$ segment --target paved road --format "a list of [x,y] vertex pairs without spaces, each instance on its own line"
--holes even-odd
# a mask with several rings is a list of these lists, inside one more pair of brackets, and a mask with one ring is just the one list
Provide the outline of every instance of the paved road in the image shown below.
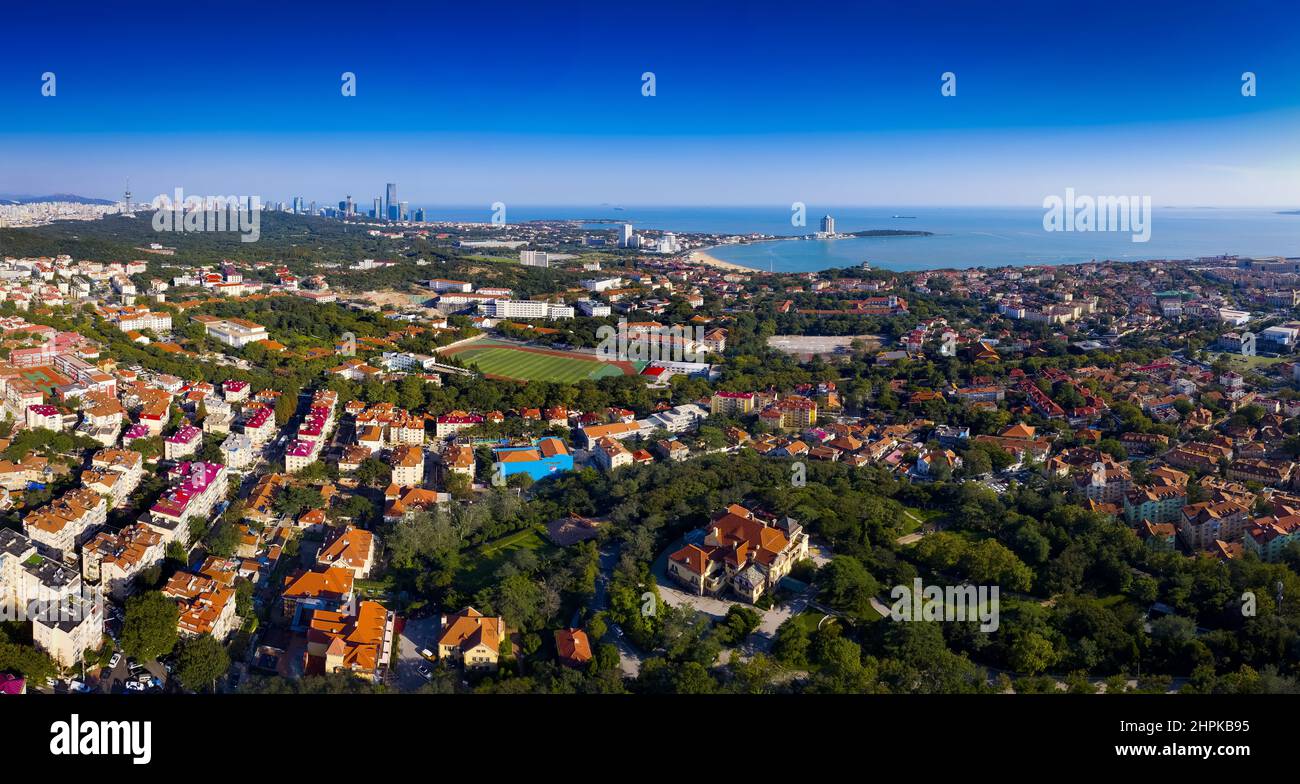
[[896,538],[896,545],[909,545],[919,541],[927,534],[933,532],[925,527],[924,521],[908,511],[904,509],[903,514],[908,518],[922,526],[918,531]]
[[814,563],[819,568],[827,564],[833,558],[829,548],[814,542],[809,542],[809,557]]
[[[621,547],[617,542],[599,553],[599,571],[596,582],[596,590],[588,605],[590,613],[594,614],[608,609],[608,591],[613,571],[620,559]],[[615,645],[620,654],[620,667],[625,677],[632,678],[638,677],[644,655],[638,651],[625,639],[613,632],[612,624],[601,641]]]

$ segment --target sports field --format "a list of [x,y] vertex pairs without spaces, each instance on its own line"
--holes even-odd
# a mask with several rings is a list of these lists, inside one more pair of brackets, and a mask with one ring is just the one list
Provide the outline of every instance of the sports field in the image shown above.
[[446,353],[460,359],[467,365],[490,377],[519,380],[570,383],[582,380],[637,373],[636,368],[629,362],[604,362],[580,354],[533,348],[495,341],[479,341]]
[[19,374],[47,395],[51,394],[53,389],[57,386],[70,384],[71,380],[62,375],[52,368],[47,366],[39,366],[22,369]]

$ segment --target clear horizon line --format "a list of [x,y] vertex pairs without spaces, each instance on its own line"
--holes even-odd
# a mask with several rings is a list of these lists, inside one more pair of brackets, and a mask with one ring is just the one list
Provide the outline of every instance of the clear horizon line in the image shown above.
[[[659,208],[694,209],[771,208],[789,209],[784,203],[756,202],[714,203],[670,202],[651,203],[621,202],[505,202],[507,207],[542,208]],[[906,208],[941,209],[1043,209],[1042,204],[1026,203],[995,203],[985,204],[963,203],[856,203],[802,202],[820,208],[863,209],[901,209]],[[1300,209],[1300,204],[1169,204],[1153,205],[1152,209]],[[484,205],[478,202],[431,202],[402,199],[410,206],[429,208],[476,208]],[[121,197],[89,196],[65,190],[64,194],[119,202]],[[300,198],[329,206],[336,204],[338,200]],[[298,195],[275,198],[288,204]],[[354,200],[354,204],[363,205],[375,197],[367,197],[365,201]],[[17,196],[33,196],[42,194],[10,194]],[[487,203],[485,209],[491,210],[491,203]],[[260,198],[260,194],[244,194]],[[55,191],[48,195],[57,195],[60,191]],[[1121,197],[1127,194],[1114,194]]]

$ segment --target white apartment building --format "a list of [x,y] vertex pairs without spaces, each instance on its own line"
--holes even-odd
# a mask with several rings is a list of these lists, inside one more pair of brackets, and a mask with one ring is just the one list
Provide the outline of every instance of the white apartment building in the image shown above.
[[116,472],[122,477],[117,489],[118,493],[124,498],[134,491],[143,477],[143,456],[139,453],[131,450],[110,448],[98,451],[92,457],[91,467],[98,470]]
[[611,306],[594,300],[586,299],[580,300],[575,303],[577,310],[585,316],[592,317],[606,317],[612,315],[612,310]]
[[164,545],[176,540],[185,545],[189,540],[189,520],[194,519],[207,520],[217,503],[224,499],[227,490],[229,473],[226,466],[212,463],[181,463],[171,471],[174,477],[179,480],[170,490],[163,494],[150,510],[150,517],[146,522],[163,536]]
[[619,277],[610,277],[612,278],[594,279],[586,279],[580,282],[583,288],[593,292],[601,292],[622,287],[624,281]]
[[40,404],[27,406],[26,415],[26,426],[30,429],[40,428],[58,432],[63,430],[64,419],[63,414],[56,406]]
[[140,482],[143,476],[143,457],[140,453],[129,450],[117,449],[104,449],[96,453],[92,458],[91,470],[83,476],[83,484],[107,496],[110,508],[117,508],[125,504]]
[[195,320],[203,324],[206,334],[227,345],[237,348],[241,348],[249,344],[270,339],[265,327],[256,323],[242,318],[220,319],[208,316],[194,316]]
[[592,450],[592,456],[594,460],[601,469],[608,472],[620,467],[632,464],[633,460],[632,452],[619,441],[613,438],[606,437],[599,440]]
[[383,364],[389,371],[401,372],[419,369],[427,371],[431,370],[437,365],[437,358],[432,356],[405,352],[383,352]]
[[254,461],[256,454],[252,439],[246,434],[230,433],[220,446],[224,463],[228,468],[238,470],[250,466]]
[[317,461],[323,441],[315,440],[296,439],[285,450],[285,466],[286,472],[291,474],[296,473]]
[[24,534],[50,557],[67,562],[74,560],[81,545],[102,527],[106,521],[108,506],[106,498],[86,487],[69,491],[57,500],[28,514],[23,519]]
[[485,315],[495,318],[518,319],[544,318],[550,320],[573,318],[575,312],[573,306],[532,300],[517,300],[495,299],[481,304]]
[[691,429],[709,416],[709,412],[695,404],[684,404],[652,415],[638,423],[650,430],[663,429],[672,432],[683,432]]
[[165,548],[161,534],[144,524],[132,523],[117,533],[105,531],[98,534],[82,548],[81,571],[83,579],[89,583],[99,585],[102,590],[119,600],[123,599],[131,593],[136,575],[143,570],[160,563],[165,558]]
[[171,314],[165,311],[140,311],[124,315],[118,321],[119,328],[124,331],[141,330],[151,330],[157,333],[170,332],[173,324]]
[[265,407],[260,407],[249,412],[242,425],[243,433],[252,440],[254,447],[259,447],[274,437],[276,426],[273,409]]
[[444,279],[433,279],[428,281],[428,287],[437,292],[455,292],[468,293],[472,291],[473,287],[472,283],[463,281]]
[[425,471],[425,465],[423,448],[404,444],[396,447],[393,451],[391,459],[392,471],[391,482],[399,487],[417,487],[422,485]]
[[81,662],[86,651],[98,649],[102,644],[104,633],[104,622],[102,604],[75,594],[62,596],[57,604],[46,605],[43,612],[33,617],[32,622],[33,641],[36,647],[46,653],[62,667],[71,669]]
[[35,645],[65,667],[71,667],[80,661],[85,649],[99,647],[103,632],[103,618],[98,602],[89,600],[96,594],[83,598],[82,580],[78,572],[55,561],[40,558],[34,542],[16,531],[0,528],[0,602],[10,617],[33,620],[32,632]]

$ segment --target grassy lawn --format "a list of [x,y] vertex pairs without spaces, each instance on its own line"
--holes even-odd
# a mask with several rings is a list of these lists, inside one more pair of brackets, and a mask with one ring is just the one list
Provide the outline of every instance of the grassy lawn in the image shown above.
[[1128,597],[1121,594],[1115,594],[1104,597],[1099,600],[1101,605],[1109,609],[1117,611],[1126,605],[1138,609],[1135,603],[1131,601]]
[[810,635],[816,631],[819,623],[823,617],[823,613],[816,611],[805,611],[793,616],[788,622],[792,623],[796,626]]
[[932,522],[943,515],[940,510],[924,510],[913,507],[904,507],[904,511],[909,514],[902,515],[899,522],[899,529],[902,534],[908,534],[916,532],[925,523]]
[[480,555],[487,557],[502,557],[515,550],[522,549],[540,549],[548,545],[540,528],[529,528],[490,542],[481,545],[478,551]]
[[581,380],[623,375],[623,371],[614,364],[578,357],[565,357],[522,351],[507,347],[492,346],[480,348],[476,347],[455,353],[458,358],[485,374],[528,381],[532,380],[571,383]]
[[518,532],[484,544],[469,553],[467,568],[457,578],[458,588],[470,595],[487,586],[491,581],[496,571],[518,550],[533,550],[546,552],[559,549],[544,537],[545,527],[539,526]]
[[1273,357],[1253,356],[1243,356],[1239,354],[1228,353],[1219,355],[1226,357],[1235,370],[1253,370],[1268,367],[1283,362],[1289,361],[1293,358],[1286,356]]
[[354,588],[364,599],[384,599],[391,595],[394,589],[391,575],[378,580],[368,579],[354,580]]

